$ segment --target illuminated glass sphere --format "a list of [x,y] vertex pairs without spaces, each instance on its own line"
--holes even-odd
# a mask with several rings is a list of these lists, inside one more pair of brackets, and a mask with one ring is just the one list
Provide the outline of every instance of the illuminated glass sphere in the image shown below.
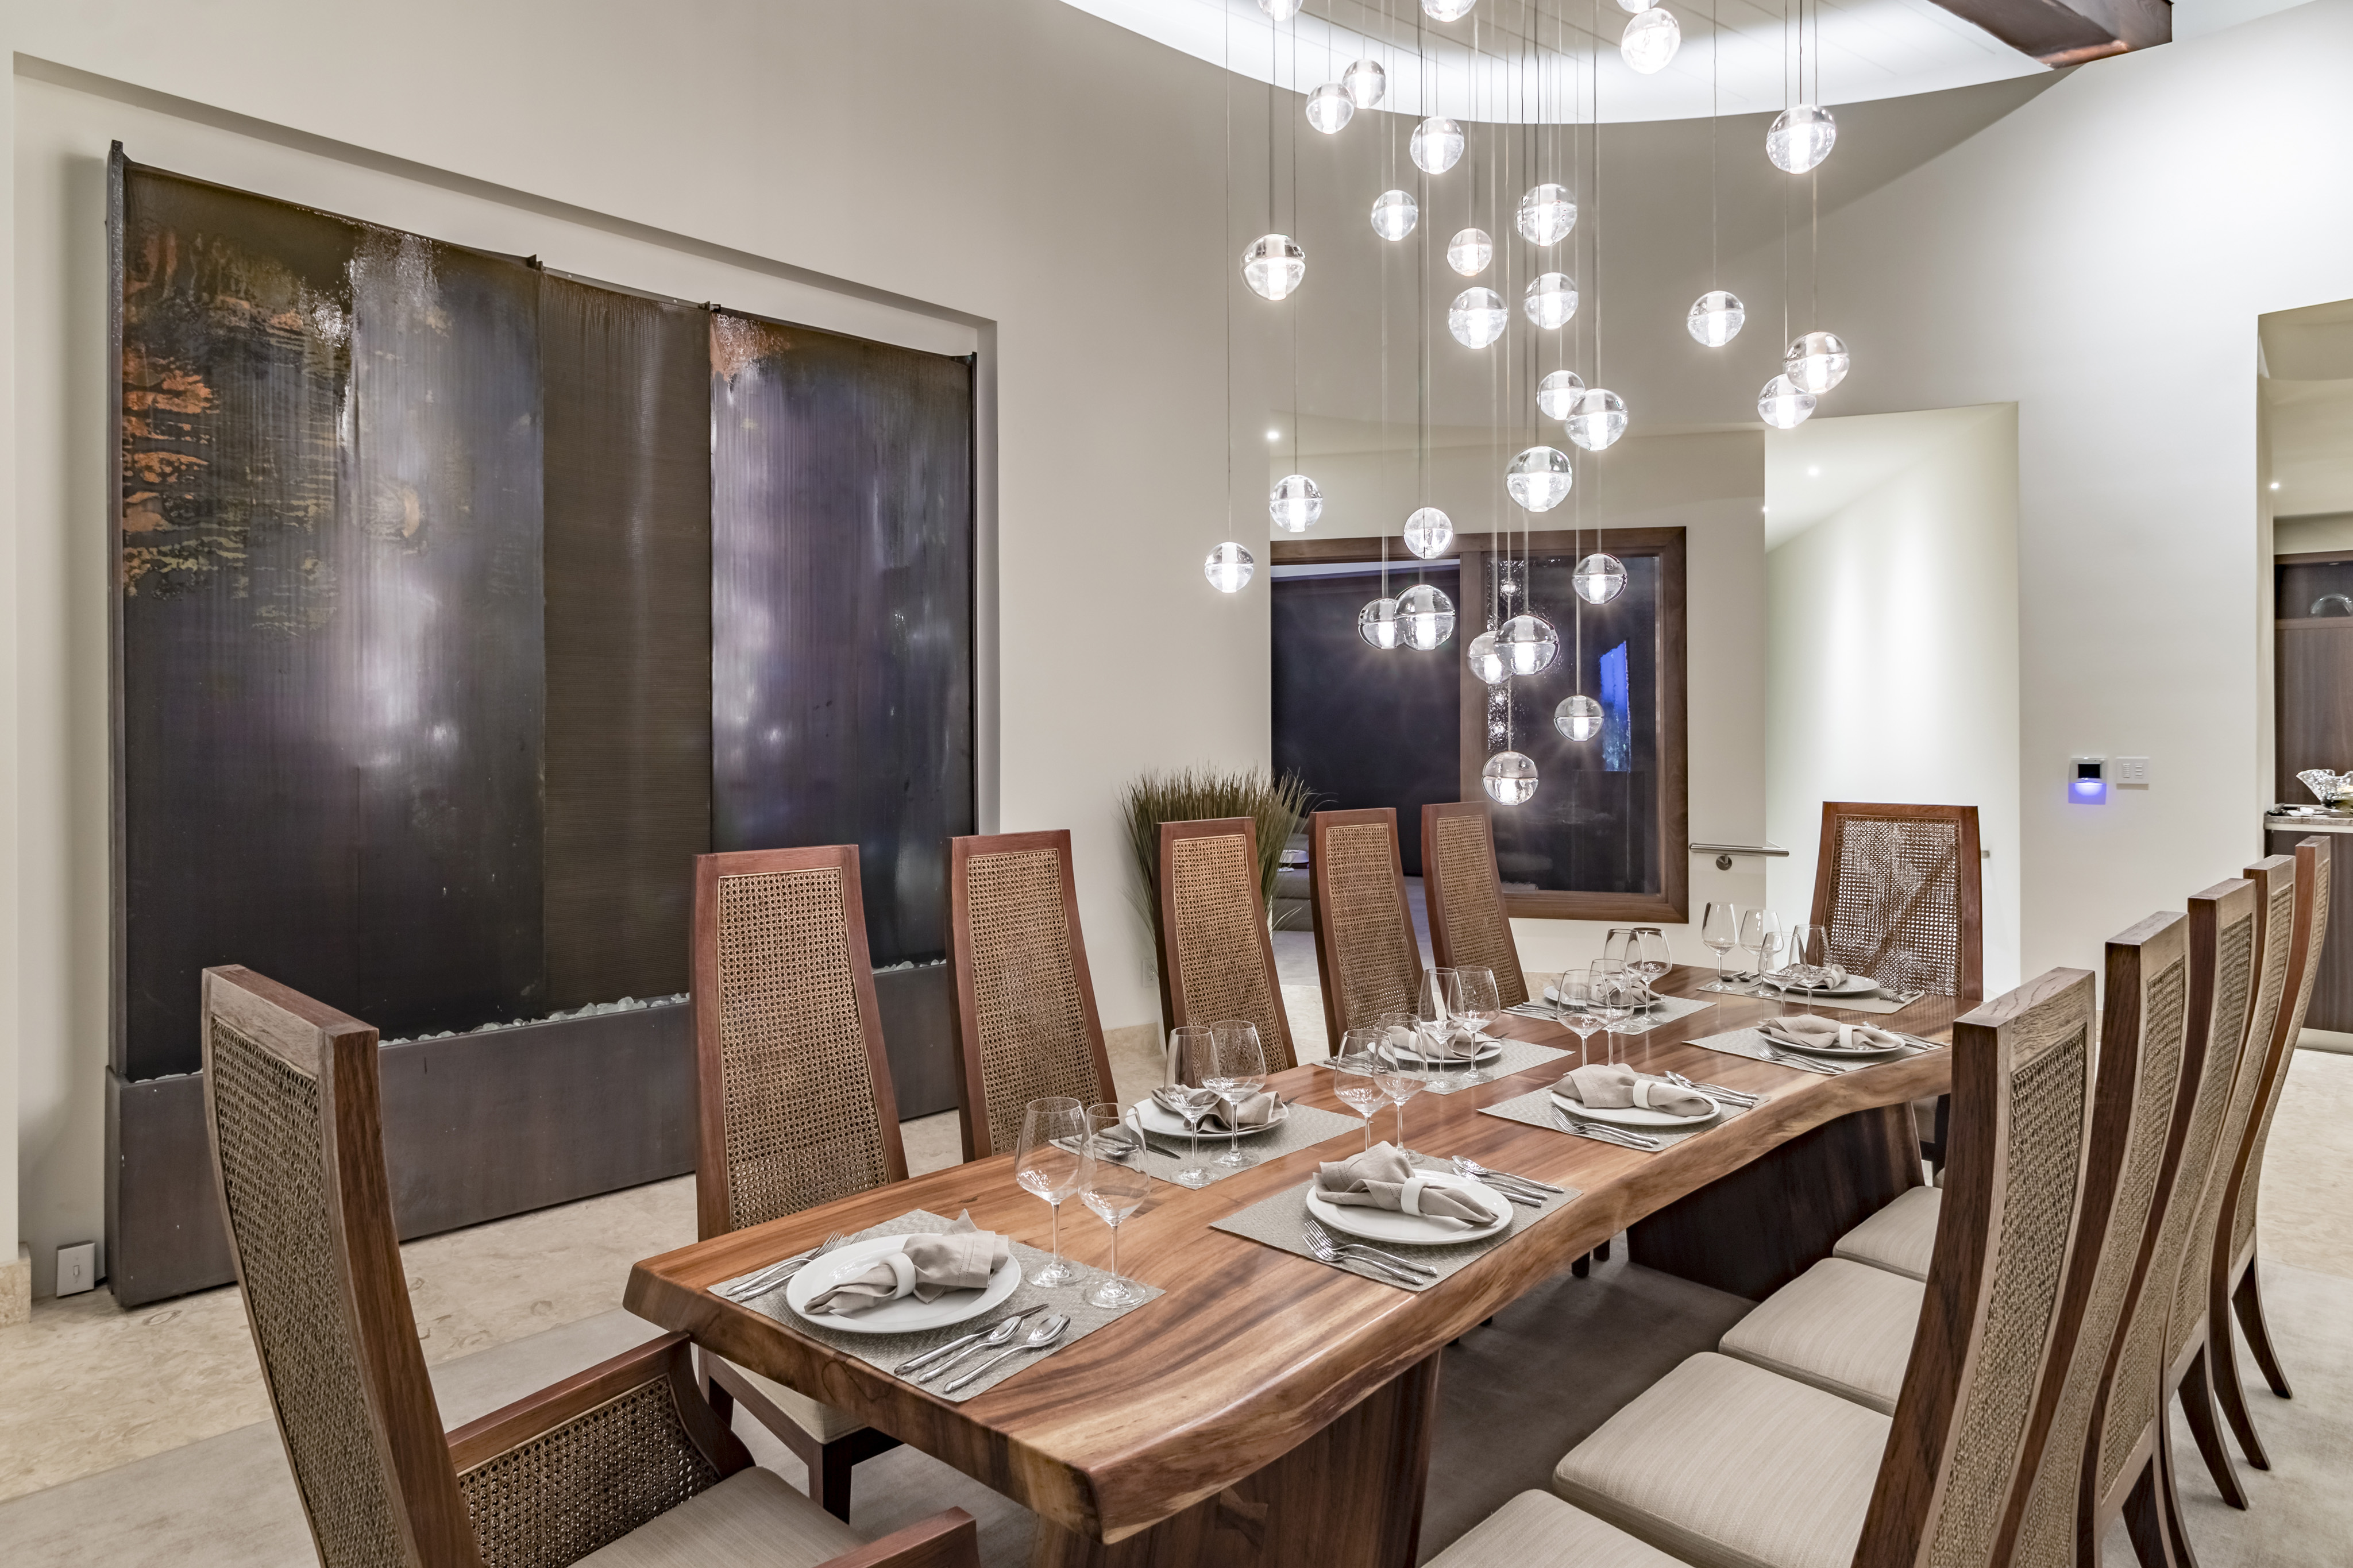
[[1311,479],[1303,474],[1293,474],[1282,479],[1271,490],[1270,496],[1270,512],[1273,526],[1284,531],[1293,533],[1303,532],[1320,518],[1324,504],[1320,489]]
[[1418,204],[1411,194],[1402,190],[1389,190],[1377,197],[1371,210],[1371,224],[1377,234],[1386,240],[1401,240],[1412,232],[1418,223]]
[[1810,332],[1790,344],[1785,355],[1784,374],[1800,391],[1819,395],[1831,390],[1844,379],[1852,364],[1849,353],[1840,337],[1826,331]]
[[1495,634],[1496,647],[1510,675],[1527,676],[1541,673],[1552,665],[1558,652],[1558,640],[1554,626],[1541,616],[1532,614],[1522,614],[1507,619]]
[[1488,267],[1493,258],[1493,242],[1488,233],[1475,227],[1467,227],[1458,232],[1449,243],[1446,255],[1449,265],[1462,277],[1475,277]]
[[1420,121],[1410,135],[1409,149],[1411,162],[1425,173],[1435,174],[1446,173],[1460,161],[1465,147],[1465,132],[1461,123],[1450,118],[1432,116]]
[[1242,255],[1242,271],[1246,281],[1254,292],[1271,300],[1282,300],[1298,289],[1303,280],[1305,264],[1303,248],[1287,236],[1272,233],[1255,241]]
[[1261,9],[1277,23],[1287,22],[1296,16],[1302,8],[1304,0],[1258,0]]
[[1402,630],[1398,617],[1399,601],[1392,597],[1377,597],[1365,605],[1359,612],[1358,627],[1360,636],[1366,644],[1377,649],[1390,650],[1398,647],[1402,641]]
[[1556,330],[1567,323],[1575,314],[1578,301],[1576,283],[1563,273],[1544,273],[1531,280],[1524,295],[1524,309],[1529,320],[1542,330]]
[[1556,731],[1568,740],[1578,742],[1588,740],[1600,731],[1603,722],[1603,710],[1598,701],[1590,697],[1577,695],[1563,700],[1555,709],[1554,722]]
[[1786,374],[1776,377],[1764,387],[1757,403],[1759,415],[1767,425],[1779,429],[1790,429],[1804,422],[1816,408],[1816,395],[1797,386]]
[[1780,112],[1768,130],[1766,145],[1768,159],[1778,168],[1788,173],[1805,173],[1818,166],[1831,153],[1836,139],[1836,123],[1829,109],[1810,104],[1799,104]]
[[1682,41],[1680,26],[1673,16],[1662,5],[1641,10],[1630,19],[1621,37],[1621,55],[1630,68],[1641,74],[1655,74],[1672,60]]
[[1356,109],[1372,109],[1381,102],[1386,94],[1386,71],[1379,63],[1370,58],[1361,58],[1350,65],[1343,74],[1340,84]]
[[1615,392],[1595,386],[1579,393],[1564,422],[1570,439],[1581,447],[1593,451],[1604,450],[1622,436],[1629,421],[1624,402]]
[[1515,805],[1525,803],[1535,794],[1538,781],[1536,765],[1531,758],[1514,751],[1504,751],[1490,756],[1482,769],[1482,785],[1491,798],[1502,805]]
[[1538,409],[1545,417],[1564,421],[1573,408],[1576,399],[1584,388],[1581,377],[1572,371],[1559,370],[1542,377],[1536,395]]
[[1401,625],[1403,646],[1421,652],[1440,648],[1454,631],[1456,616],[1453,605],[1447,595],[1433,585],[1424,584],[1412,586],[1398,596],[1398,617]]
[[1452,541],[1454,531],[1449,515],[1436,507],[1423,507],[1413,512],[1404,525],[1403,535],[1406,545],[1416,556],[1424,559],[1436,559]]
[[1221,593],[1236,594],[1249,584],[1254,573],[1254,559],[1250,552],[1240,543],[1229,542],[1216,546],[1207,558],[1204,570],[1208,581]]
[[1453,300],[1449,312],[1449,330],[1458,342],[1472,348],[1484,348],[1493,343],[1503,333],[1508,322],[1508,313],[1500,296],[1490,289],[1475,288],[1464,290]]
[[1745,307],[1737,298],[1727,291],[1713,290],[1700,296],[1692,306],[1687,317],[1687,329],[1694,339],[1708,348],[1722,347],[1737,335],[1745,321]]
[[1569,496],[1573,484],[1572,464],[1567,454],[1547,446],[1535,446],[1523,451],[1513,459],[1506,471],[1506,489],[1514,501],[1525,510],[1537,512],[1552,510]]
[[1578,212],[1575,202],[1565,187],[1557,184],[1545,183],[1533,187],[1521,198],[1515,216],[1515,225],[1519,233],[1532,243],[1548,247],[1567,237],[1574,228]]
[[1656,0],[1616,0],[1621,10],[1630,13],[1639,13],[1650,8]]
[[1422,0],[1422,10],[1437,21],[1451,22],[1468,15],[1475,4],[1475,0]]
[[1611,555],[1597,552],[1577,563],[1572,573],[1572,585],[1581,598],[1594,605],[1606,604],[1618,596],[1625,588],[1627,574],[1622,563]]
[[1315,89],[1308,97],[1304,110],[1308,121],[1314,129],[1326,134],[1335,133],[1345,127],[1353,116],[1356,106],[1339,83],[1326,83]]
[[1466,653],[1467,663],[1474,677],[1489,686],[1506,680],[1509,674],[1505,659],[1498,647],[1496,633],[1483,632],[1471,641]]

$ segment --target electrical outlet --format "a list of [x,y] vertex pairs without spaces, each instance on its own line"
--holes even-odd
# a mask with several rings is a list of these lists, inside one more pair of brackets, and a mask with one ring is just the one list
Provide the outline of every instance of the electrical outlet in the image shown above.
[[2114,762],[2111,777],[2112,782],[2121,786],[2145,788],[2150,785],[2150,759],[2147,757],[2119,756]]
[[58,1248],[55,1294],[60,1297],[90,1291],[95,1285],[95,1243],[86,1242]]

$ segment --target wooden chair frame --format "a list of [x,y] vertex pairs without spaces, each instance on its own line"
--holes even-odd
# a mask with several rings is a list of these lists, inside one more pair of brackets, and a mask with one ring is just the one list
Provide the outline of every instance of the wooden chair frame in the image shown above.
[[1840,885],[1839,829],[1846,821],[1931,821],[1953,823],[1957,830],[1956,869],[1956,915],[1957,929],[1957,999],[1975,1001],[1983,994],[1982,871],[1977,806],[1833,802],[1824,802],[1810,921],[1828,925],[1833,919]]
[[[722,1479],[751,1465],[750,1455],[697,1390],[687,1335],[668,1333],[445,1434],[424,1362],[399,1254],[382,1141],[377,1030],[239,965],[206,970],[202,976],[207,1131],[224,1222],[243,1295],[247,1267],[221,1148],[213,1024],[216,1017],[317,1084],[324,1194],[342,1329],[354,1352],[360,1384],[351,1419],[364,1422],[403,1555],[421,1568],[481,1568],[487,1556],[470,1516],[459,1477],[587,1418],[615,1399],[665,1384],[684,1438]],[[829,1562],[829,1568],[977,1568],[976,1527],[964,1510],[953,1509]],[[290,1457],[298,1451],[266,1337],[247,1294],[248,1324],[270,1393],[273,1415]],[[616,1477],[583,1467],[581,1475],[554,1483],[560,1491],[609,1489]],[[301,1494],[321,1562],[332,1559],[309,1493]]]
[[[1345,1016],[1342,968],[1337,950],[1340,924],[1336,900],[1331,886],[1331,861],[1327,850],[1327,836],[1333,828],[1376,826],[1385,828],[1403,942],[1396,959],[1405,978],[1409,1008],[1421,975],[1422,961],[1408,902],[1394,807],[1315,811],[1309,819],[1311,889],[1314,919],[1315,947],[1330,1053],[1336,1057],[1349,1020]],[[1379,954],[1370,954],[1369,962],[1379,963]]]
[[1284,1070],[1298,1065],[1271,947],[1271,932],[1263,902],[1257,891],[1258,847],[1253,817],[1160,823],[1158,856],[1158,965],[1163,1013],[1170,1029],[1187,1023],[1208,1024],[1216,1020],[1196,1015],[1187,999],[1176,952],[1176,881],[1174,864],[1176,846],[1187,838],[1237,836],[1242,837],[1252,879],[1253,921],[1272,1011],[1271,1019],[1257,1019],[1270,1071]]
[[[1521,963],[1496,865],[1492,812],[1482,801],[1426,804],[1422,809],[1422,843],[1425,894],[1434,966],[1445,968],[1470,962],[1470,956],[1458,951],[1466,933],[1460,927],[1473,900],[1482,897],[1492,899],[1508,955],[1507,971],[1495,973],[1500,1004],[1507,1007],[1527,1001],[1525,973]],[[1438,849],[1440,825],[1447,819],[1474,816],[1480,821],[1486,843],[1486,888],[1454,889],[1451,896],[1446,887]]]
[[1093,1093],[1076,1096],[1083,1101],[1112,1100],[1116,1094],[1081,927],[1069,831],[1057,830],[950,838],[947,940],[952,970],[958,1039],[955,1065],[964,1157],[968,1162],[996,1154],[990,1126],[970,918],[969,868],[975,858],[1046,850],[1055,853],[1073,978],[1082,1008],[1084,1030],[1097,1087]]

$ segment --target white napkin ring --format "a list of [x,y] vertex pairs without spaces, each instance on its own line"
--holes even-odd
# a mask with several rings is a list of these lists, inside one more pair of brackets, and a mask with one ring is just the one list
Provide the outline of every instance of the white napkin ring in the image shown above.
[[1654,1080],[1637,1076],[1631,1087],[1631,1096],[1633,1106],[1643,1109],[1653,1109],[1651,1097]]
[[1838,1033],[1837,1043],[1841,1049],[1851,1049],[1855,1047],[1857,1026],[1848,1023],[1841,1023],[1837,1025]]
[[881,1260],[889,1264],[895,1275],[894,1287],[891,1294],[893,1300],[904,1298],[912,1294],[916,1285],[916,1268],[910,1257],[902,1250],[883,1255]]
[[1400,1210],[1408,1215],[1421,1216],[1420,1200],[1423,1190],[1429,1184],[1425,1178],[1415,1176],[1407,1178],[1400,1190]]

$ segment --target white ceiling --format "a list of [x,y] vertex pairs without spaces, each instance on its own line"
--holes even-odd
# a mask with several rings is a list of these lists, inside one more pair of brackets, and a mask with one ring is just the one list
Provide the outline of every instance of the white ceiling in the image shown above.
[[[1782,5],[1746,0],[1666,0],[1683,29],[1683,47],[1665,69],[1647,78],[1627,68],[1616,46],[1630,16],[1612,0],[1531,5],[1528,0],[1480,0],[1468,16],[1449,25],[1431,22],[1412,0],[1367,6],[1357,0],[1318,0],[1289,24],[1273,25],[1254,0],[1065,0],[1082,10],[1243,75],[1303,93],[1334,79],[1356,58],[1375,58],[1389,75],[1384,110],[1503,122],[1585,123],[1597,118],[1612,122],[1774,111],[1799,100],[1839,105],[2044,73],[2045,68],[1929,0],[1820,0],[1799,49]],[[1711,48],[1711,13],[1721,43]]]
[[1926,458],[1936,448],[1985,416],[1986,409],[1967,407],[1887,415],[1810,418],[1792,431],[1766,431],[1766,542],[1768,551],[1824,520]]

